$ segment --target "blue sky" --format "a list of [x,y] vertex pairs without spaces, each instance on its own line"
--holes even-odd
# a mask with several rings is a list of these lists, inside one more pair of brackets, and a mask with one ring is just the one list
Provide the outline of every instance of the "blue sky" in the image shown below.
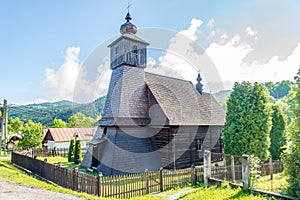
[[[100,44],[119,34],[119,27],[124,21],[128,1],[108,1],[46,0],[42,1],[34,0],[0,0],[0,47],[1,75],[0,100],[6,98],[10,103],[19,104],[67,99],[71,100],[72,94],[65,92],[74,90],[74,84],[69,86],[67,81],[56,85],[54,81],[61,80],[65,77],[75,80],[71,76],[78,75],[78,68]],[[201,44],[215,63],[226,88],[230,88],[231,83],[243,79],[250,81],[280,81],[284,79],[291,79],[296,74],[300,61],[300,33],[300,2],[295,0],[280,1],[276,0],[266,0],[240,1],[236,0],[222,1],[163,1],[154,0],[150,1],[129,1],[132,5],[130,11],[133,18],[132,22],[139,28],[153,27],[185,33],[195,42]],[[173,59],[165,54],[164,59],[153,59],[154,63],[160,67],[160,60]],[[177,65],[177,73],[181,73]],[[67,77],[62,73],[68,73]]]

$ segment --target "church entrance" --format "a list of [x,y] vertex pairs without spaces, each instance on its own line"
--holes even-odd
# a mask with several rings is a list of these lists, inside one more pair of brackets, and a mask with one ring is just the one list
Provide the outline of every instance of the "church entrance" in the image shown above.
[[97,167],[100,163],[99,158],[100,160],[100,150],[99,146],[101,145],[97,144],[95,145],[93,145],[92,158],[92,167]]

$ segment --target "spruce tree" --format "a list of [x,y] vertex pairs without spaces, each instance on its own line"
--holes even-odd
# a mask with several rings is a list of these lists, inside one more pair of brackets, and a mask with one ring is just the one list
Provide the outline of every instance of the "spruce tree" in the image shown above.
[[269,155],[270,137],[269,137],[271,126],[270,109],[268,105],[268,97],[266,88],[263,85],[255,83],[253,87],[249,82],[245,82],[241,83],[235,83],[233,90],[227,102],[226,122],[224,126],[224,132],[223,136],[224,146],[224,154],[240,155],[244,154],[253,155],[260,158],[262,160],[266,160]]
[[73,139],[71,139],[68,151],[68,162],[72,162],[74,157],[74,152],[75,140]]
[[296,101],[296,107],[293,111],[294,114],[293,119],[293,123],[292,123],[294,127],[291,127],[292,132],[291,133],[290,140],[291,144],[288,148],[287,155],[284,156],[284,166],[285,172],[288,177],[288,181],[290,189],[291,189],[292,193],[300,197],[300,144],[300,91],[300,68],[299,68],[297,76],[295,78],[297,86]]
[[274,104],[276,105],[272,105],[272,127],[270,133],[270,137],[271,143],[270,148],[269,150],[273,160],[279,160],[280,158],[281,153],[283,149],[282,149],[286,144],[285,128],[285,124],[286,124],[284,115],[281,109],[278,105]]
[[75,164],[79,164],[80,163],[82,159],[81,146],[80,140],[76,140],[75,142],[74,157],[74,162]]

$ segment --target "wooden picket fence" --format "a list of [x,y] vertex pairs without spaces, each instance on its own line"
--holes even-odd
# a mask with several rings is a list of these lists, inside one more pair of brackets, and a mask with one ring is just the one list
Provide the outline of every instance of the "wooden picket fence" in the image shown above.
[[[68,156],[68,148],[38,148],[22,149],[16,148],[15,147],[14,152],[23,152],[21,153],[30,156],[45,157],[54,156],[52,157],[59,156]],[[82,148],[81,150],[82,154],[85,154],[87,150],[87,148]]]
[[[212,161],[211,174],[211,178],[221,180],[225,180],[229,182],[238,184],[238,183],[242,184],[242,156],[235,156],[227,154],[217,153],[211,152],[211,158],[212,156],[211,163]],[[265,163],[259,165],[259,171],[261,176],[263,176],[280,173],[283,172],[283,163],[279,161],[272,161]]]
[[13,152],[12,155],[12,163],[13,163],[34,173],[42,177],[63,187],[71,189],[75,191],[84,192],[103,197],[110,197],[127,198],[144,195],[150,193],[162,191],[172,187],[185,185],[189,183],[194,184],[197,182],[203,182],[203,168],[200,166],[177,170],[168,170],[162,169],[155,171],[147,171],[140,173],[120,175],[118,176],[104,176],[100,173],[97,177],[86,173],[80,172],[75,168],[74,170],[63,168],[58,165],[51,164],[28,156]]

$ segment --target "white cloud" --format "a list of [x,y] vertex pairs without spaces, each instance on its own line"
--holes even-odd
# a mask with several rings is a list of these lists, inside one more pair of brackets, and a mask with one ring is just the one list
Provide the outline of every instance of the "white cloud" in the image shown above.
[[[230,37],[224,33],[219,36],[219,40],[211,43],[207,48],[204,54],[199,53],[196,42],[198,37],[197,34],[202,23],[202,20],[193,19],[189,28],[180,32],[170,40],[169,46],[164,55],[159,58],[159,62],[155,65],[149,66],[147,70],[154,73],[186,79],[194,83],[199,68],[202,75],[205,88],[206,91],[214,91],[222,89],[231,89],[234,82],[238,81],[263,82],[270,81],[275,82],[283,80],[292,80],[297,72],[300,61],[300,47],[300,42],[288,58],[282,61],[275,54],[269,61],[264,64],[257,62],[247,64],[243,61],[249,53],[253,52],[256,46],[249,40],[242,36],[246,33],[247,36],[258,40],[258,30],[248,27],[236,34]],[[213,21],[207,24],[213,25]],[[197,21],[201,23],[194,23]]]
[[203,21],[198,19],[193,19],[192,18],[191,23],[188,29],[187,30],[183,30],[179,32],[181,34],[191,39],[192,40],[196,40],[197,38],[197,31],[199,27],[203,24]]
[[229,82],[242,81],[259,82],[263,82],[270,81],[275,82],[283,80],[293,80],[294,75],[297,73],[298,66],[300,62],[300,56],[296,56],[300,54],[300,42],[289,57],[285,61],[280,61],[276,55],[265,64],[255,63],[250,65],[246,65],[243,60],[253,49],[249,44],[241,42],[236,36],[229,41],[224,45],[212,43],[206,51],[212,59],[219,72],[221,77],[224,82],[229,81]]
[[212,18],[208,21],[207,26],[211,29],[214,27],[215,23],[214,19]]
[[256,35],[258,35],[258,31],[253,29],[249,26],[245,29],[245,31],[248,37],[249,36],[254,38],[254,40],[258,40],[258,36]]
[[194,66],[192,66],[186,58],[190,56],[194,56],[194,48],[192,47],[194,43],[197,39],[197,34],[198,28],[202,25],[203,21],[196,19],[192,19],[189,27],[187,30],[183,30],[178,33],[171,39],[167,50],[163,56],[159,57],[159,62],[156,66],[156,63],[155,63],[147,67],[146,70],[155,73],[168,76],[187,79],[187,77],[195,79],[198,74],[191,74],[190,71],[197,71]]
[[46,75],[46,79],[43,83],[44,87],[48,89],[54,94],[54,98],[61,99],[72,100],[73,98],[73,93],[75,85],[76,78],[77,78],[80,67],[79,61],[78,60],[78,56],[80,52],[80,47],[71,47],[66,50],[65,60],[63,64],[61,65],[57,71],[51,68],[47,68],[45,71]]

